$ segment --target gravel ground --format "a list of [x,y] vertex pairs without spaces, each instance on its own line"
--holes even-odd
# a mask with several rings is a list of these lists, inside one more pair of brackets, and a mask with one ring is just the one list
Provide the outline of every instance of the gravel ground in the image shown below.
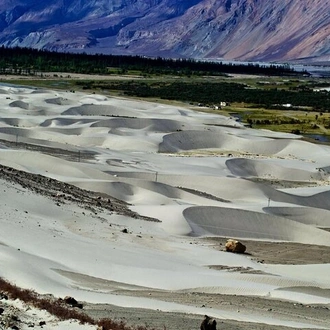
[[[291,320],[294,318],[307,321],[319,322],[321,328],[325,326],[325,322],[329,317],[329,310],[327,306],[308,306],[275,300],[270,300],[254,297],[201,294],[163,293],[157,293],[149,291],[145,295],[151,294],[159,299],[183,303],[204,305],[208,307],[212,306],[230,310],[236,310],[237,313],[250,311],[261,313],[269,317],[274,317],[279,316],[283,319]],[[203,319],[203,316],[199,315],[176,313],[172,313],[133,308],[125,308],[111,305],[97,304],[88,304],[84,307],[84,311],[89,315],[96,318],[108,317],[114,320],[122,321],[129,325],[140,326],[146,326],[151,329],[182,330],[198,330]],[[266,325],[268,324],[253,323],[231,320],[221,320],[217,319],[217,329],[258,330],[288,329],[297,330],[301,328]]]

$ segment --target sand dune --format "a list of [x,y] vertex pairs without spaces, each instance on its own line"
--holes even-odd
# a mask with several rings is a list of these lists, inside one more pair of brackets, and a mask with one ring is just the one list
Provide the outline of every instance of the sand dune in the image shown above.
[[3,123],[1,124],[7,126],[26,127],[35,127],[36,125],[36,121],[32,118],[23,118],[12,117],[8,118],[0,118],[0,123]]
[[47,175],[49,172],[49,176],[58,179],[65,181],[69,179],[80,178],[86,179],[101,180],[110,179],[112,177],[103,172],[93,168],[83,163],[75,163],[73,167],[71,162],[43,154],[30,151],[15,151],[7,149],[7,152],[4,152],[0,155],[1,163],[14,168],[38,174]]
[[57,117],[59,118],[55,118],[47,119],[39,124],[42,127],[57,127],[58,129],[62,128],[66,128],[68,126],[77,126],[81,127],[84,125],[89,126],[96,121],[94,120],[96,119],[81,118],[83,119],[78,120],[75,118],[69,118]]
[[250,238],[279,240],[313,244],[326,245],[330,246],[330,233],[284,218],[250,211],[235,209],[215,207],[193,207],[185,210],[184,215],[192,226],[194,233],[199,234],[217,235],[221,236],[230,237]]
[[170,132],[180,130],[184,127],[186,129],[184,122],[180,122],[168,119],[133,118],[114,118],[116,119],[99,121],[91,125],[91,127],[102,127],[117,128],[121,128],[139,130],[144,129],[149,131],[162,132]]
[[268,207],[263,209],[268,213],[280,216],[299,222],[310,225],[314,225],[314,226],[326,228],[330,228],[330,211],[317,208],[309,207]]
[[26,110],[30,109],[30,104],[22,101],[17,100],[19,101],[16,101],[12,102],[8,105],[11,107],[16,107],[21,108]]
[[260,186],[265,195],[269,197],[273,201],[277,202],[288,203],[298,205],[315,208],[324,209],[328,210],[330,206],[328,204],[329,196],[330,192],[326,191],[308,196],[301,196],[300,194],[296,194],[279,191],[275,189],[265,186]]
[[0,88],[0,94],[9,94],[7,90]]
[[72,115],[89,116],[93,115],[94,116],[134,116],[134,112],[132,111],[126,110],[115,106],[107,105],[84,104],[84,105],[79,106],[70,108],[62,113],[62,115]]
[[310,171],[297,168],[293,166],[291,168],[282,166],[278,164],[262,160],[258,160],[239,158],[241,159],[231,159],[226,162],[226,164],[232,173],[237,176],[244,177],[253,177],[270,179],[273,178],[278,180],[297,181],[315,181],[322,180],[324,176],[322,175],[318,169],[312,168]]
[[38,132],[37,134],[35,131],[25,128],[21,128],[10,126],[6,126],[8,127],[0,127],[0,133],[2,133],[12,135],[14,136],[18,135],[23,138],[34,137],[38,136]]
[[264,137],[245,138],[241,136],[237,136],[233,134],[226,134],[225,131],[219,128],[213,128],[212,131],[208,130],[188,131],[173,133],[165,136],[163,142],[160,146],[160,152],[176,152],[180,150],[202,149],[209,148],[218,148],[224,150],[241,152],[253,154],[272,155],[290,155],[286,151],[290,145],[301,141],[292,141],[292,139],[285,139],[275,140]]
[[[328,248],[330,244],[330,232],[319,228],[330,228],[329,214],[330,206],[330,147],[302,141],[295,135],[246,128],[233,118],[194,111],[181,107],[100,95],[3,86],[0,90],[0,164],[73,185],[58,196],[43,196],[38,189],[30,190],[29,178],[22,186],[0,178],[1,218],[0,245],[0,275],[22,286],[58,296],[71,295],[88,302],[110,303],[119,306],[188,313],[203,316],[206,312],[225,320],[236,320],[271,326],[330,329],[327,316],[303,319],[304,312],[271,315],[266,310],[250,310],[244,302],[239,313],[229,306],[200,307],[211,302],[193,305],[192,298],[213,295],[240,295],[244,297],[274,298],[307,304],[317,303],[330,304],[329,294],[330,286],[325,278],[330,269],[330,264],[316,265],[270,265],[258,262],[249,255],[228,254],[207,244],[203,239],[207,237],[227,237],[270,242],[291,243],[311,244]],[[81,201],[69,198],[70,190],[84,188],[86,195],[96,192],[99,196],[95,204],[87,206]],[[120,199],[125,214],[102,206],[103,199],[110,203]],[[166,295],[187,295],[183,301],[162,301]],[[5,177],[11,170],[0,172]],[[144,298],[143,290],[151,294]]]
[[57,97],[55,98],[45,99],[45,102],[49,104],[60,105],[70,105],[74,103],[74,102],[66,98],[61,97]]

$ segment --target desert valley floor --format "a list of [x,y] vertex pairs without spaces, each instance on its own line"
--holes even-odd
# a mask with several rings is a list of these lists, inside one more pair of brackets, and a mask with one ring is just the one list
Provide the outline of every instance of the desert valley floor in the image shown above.
[[[0,89],[0,276],[21,287],[57,297],[72,296],[84,303],[84,311],[95,317],[108,317],[134,324],[169,330],[184,329],[198,329],[205,313],[215,318],[220,329],[330,329],[330,146],[304,141],[301,136],[247,128],[233,118],[195,111],[182,107],[102,95],[59,91],[3,85]],[[226,238],[240,239],[247,247],[246,253],[241,255],[224,252]],[[92,328],[74,323],[64,323],[47,316],[47,327],[59,329]],[[0,299],[0,306],[10,304]]]

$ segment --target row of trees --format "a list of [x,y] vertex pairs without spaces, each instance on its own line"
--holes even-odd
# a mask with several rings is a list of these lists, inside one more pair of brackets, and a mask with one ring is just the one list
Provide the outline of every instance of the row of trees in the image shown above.
[[242,64],[226,64],[219,62],[200,61],[189,59],[150,58],[143,56],[126,56],[97,54],[93,55],[57,52],[27,48],[9,48],[2,46],[0,49],[0,73],[14,73],[33,74],[43,72],[58,72],[94,74],[109,74],[113,68],[119,69],[119,72],[124,73],[130,70],[136,70],[143,74],[169,74],[196,75],[200,74],[217,75],[228,73],[264,74],[267,75],[294,75],[295,70],[286,65],[280,66],[276,65],[266,66],[251,63],[246,65]]
[[88,89],[117,90],[124,91],[125,95],[143,97],[151,97],[200,103],[212,105],[222,102],[242,102],[267,108],[283,109],[285,104],[291,104],[293,108],[302,106],[311,107],[315,110],[322,111],[327,111],[330,107],[330,92],[315,92],[311,89],[307,89],[295,91],[275,89],[251,89],[242,84],[221,82],[214,83],[208,82],[197,82],[193,83],[181,82],[175,82],[171,83],[161,82],[148,83],[140,81],[115,81],[113,82],[108,81],[104,82],[76,82],[83,85],[82,87]]

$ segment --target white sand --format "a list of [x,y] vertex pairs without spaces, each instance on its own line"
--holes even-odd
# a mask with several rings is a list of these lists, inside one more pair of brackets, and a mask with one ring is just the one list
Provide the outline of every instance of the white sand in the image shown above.
[[[72,161],[34,151],[6,147],[0,143],[0,164],[64,181],[85,189],[105,193],[132,204],[131,209],[143,215],[158,218],[161,222],[149,222],[118,215],[105,211],[94,214],[70,203],[58,205],[51,199],[38,195],[20,186],[0,180],[1,220],[0,243],[0,275],[20,286],[59,296],[71,295],[80,300],[120,305],[201,314],[210,313],[213,317],[302,328],[322,328],[322,326],[307,320],[290,320],[250,313],[203,308],[145,298],[129,297],[112,294],[114,281],[121,285],[157,289],[276,297],[297,302],[330,304],[330,297],[325,297],[316,290],[302,290],[294,292],[293,287],[330,289],[329,273],[330,265],[278,266],[258,263],[245,256],[221,252],[199,243],[198,236],[217,235],[226,237],[297,242],[330,246],[330,233],[317,227],[330,228],[330,196],[329,187],[330,147],[301,142],[297,136],[245,128],[233,119],[211,114],[198,113],[179,107],[95,95],[37,90],[2,86],[0,90],[0,139],[60,148],[76,152],[76,160]],[[302,188],[277,189],[246,179],[287,180],[306,183]],[[208,269],[207,265],[217,265],[249,267],[266,274],[251,275]],[[88,285],[65,276],[59,270],[87,275],[92,277]],[[97,154],[92,160],[77,162],[78,157],[91,151]],[[110,282],[99,289],[96,278]],[[202,194],[196,195],[195,190],[218,198],[212,199]],[[122,228],[127,228],[131,234],[122,234]],[[330,328],[330,322],[323,327]]]

